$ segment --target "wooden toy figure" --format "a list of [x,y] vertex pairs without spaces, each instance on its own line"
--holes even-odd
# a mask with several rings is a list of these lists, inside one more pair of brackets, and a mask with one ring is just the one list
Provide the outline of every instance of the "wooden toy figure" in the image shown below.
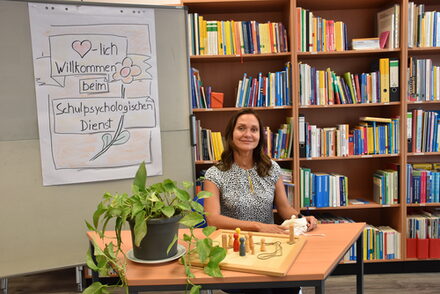
[[228,248],[233,248],[233,237],[232,233],[228,235]]
[[245,239],[244,237],[240,237],[240,244],[239,255],[241,256],[245,256],[246,254],[245,243]]
[[260,243],[260,250],[261,252],[265,252],[266,251],[265,240],[263,237],[260,241],[261,245]]
[[292,223],[289,227],[289,240],[288,245],[289,243],[291,245],[295,243],[294,236],[294,226]]
[[222,247],[227,250],[228,249],[228,245],[227,241],[228,241],[227,239],[228,235],[226,234],[222,234]]
[[245,242],[246,252],[247,254],[250,250],[249,237],[249,236],[250,235],[245,235]]
[[234,233],[233,250],[234,252],[238,252],[239,250],[239,245],[238,234],[236,233]]

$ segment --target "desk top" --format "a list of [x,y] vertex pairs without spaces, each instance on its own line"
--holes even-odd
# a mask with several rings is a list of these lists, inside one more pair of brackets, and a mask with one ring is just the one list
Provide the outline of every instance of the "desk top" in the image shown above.
[[[277,277],[223,270],[222,271],[224,278],[213,278],[203,273],[203,269],[194,267],[193,272],[196,278],[192,279],[193,283],[198,284],[227,283],[265,282],[284,281],[298,281],[321,280],[326,279],[347,251],[362,233],[365,223],[344,223],[340,224],[319,224],[317,228],[312,231],[310,235],[305,237],[307,240],[306,244],[287,274],[285,277]],[[136,263],[127,259],[127,277],[128,285],[132,286],[151,285],[178,285],[186,283],[186,277],[184,273],[184,267],[177,261],[160,264],[149,265]],[[124,244],[122,249],[126,252],[132,248],[130,231],[123,231],[122,236]],[[103,241],[99,239],[98,235],[93,232],[87,232],[89,239],[94,239],[100,247],[104,245]],[[108,237],[114,235],[114,232],[107,232]],[[314,236],[317,234],[324,234],[324,236]],[[186,231],[181,228],[180,233]]]

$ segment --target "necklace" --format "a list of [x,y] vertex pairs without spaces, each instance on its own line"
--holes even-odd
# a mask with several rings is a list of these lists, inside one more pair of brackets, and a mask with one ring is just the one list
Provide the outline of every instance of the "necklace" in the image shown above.
[[246,170],[247,175],[249,184],[250,190],[252,194],[255,194],[254,188],[253,184],[252,179],[249,173],[249,170]]

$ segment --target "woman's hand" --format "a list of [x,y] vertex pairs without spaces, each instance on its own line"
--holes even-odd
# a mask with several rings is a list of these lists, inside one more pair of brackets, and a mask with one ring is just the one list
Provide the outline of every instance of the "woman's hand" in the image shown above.
[[308,216],[304,217],[306,218],[308,223],[307,226],[307,230],[310,231],[316,228],[317,227],[317,223],[318,223],[316,218],[313,216]]
[[273,224],[257,223],[257,231],[260,232],[268,233],[283,234],[288,234],[288,228],[279,225]]

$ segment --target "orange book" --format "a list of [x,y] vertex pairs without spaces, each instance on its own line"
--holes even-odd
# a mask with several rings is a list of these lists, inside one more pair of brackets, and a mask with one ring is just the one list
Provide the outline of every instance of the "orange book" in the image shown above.
[[224,94],[225,93],[217,92],[211,92],[211,108],[223,108]]
[[268,24],[269,24],[269,28],[270,44],[269,43],[270,52],[268,53],[274,53],[274,42],[273,29],[273,25],[270,21]]

